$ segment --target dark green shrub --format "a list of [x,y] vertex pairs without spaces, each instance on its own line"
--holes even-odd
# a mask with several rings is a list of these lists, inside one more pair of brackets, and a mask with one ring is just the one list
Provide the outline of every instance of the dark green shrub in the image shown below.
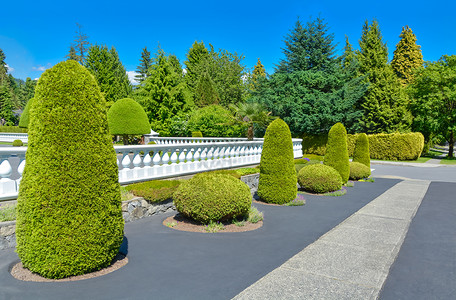
[[112,105],[108,112],[108,122],[110,134],[124,136],[124,143],[126,143],[128,136],[146,134],[150,133],[151,128],[148,119],[147,115],[141,105],[132,99],[128,98],[124,98],[117,101]]
[[342,179],[339,173],[333,168],[329,166],[321,164],[313,164],[303,167],[299,172],[297,176],[299,185],[303,190],[314,193],[325,193],[334,191],[339,190],[342,186]]
[[352,180],[357,180],[366,178],[370,176],[371,175],[371,171],[370,168],[363,164],[359,162],[350,162],[350,174],[349,178]]
[[85,68],[75,61],[70,60],[56,65],[42,74],[37,84],[33,107],[30,113],[28,149],[26,154],[27,160],[19,192],[16,230],[17,240],[17,252],[24,266],[30,270],[48,278],[60,278],[87,273],[108,266],[116,255],[123,240],[124,221],[122,217],[120,193],[116,156],[108,130],[105,101],[94,78]]
[[18,147],[19,146],[23,146],[23,144],[22,140],[16,139],[18,140],[14,140],[12,144],[12,146]]
[[304,134],[302,138],[302,149],[303,153],[313,154],[318,155],[324,156],[325,154],[326,146],[328,138],[327,134],[316,135]]
[[29,120],[29,111],[33,101],[33,98],[31,98],[27,103],[20,117],[19,124],[18,124],[20,128],[28,128]]
[[353,153],[353,162],[358,162],[363,164],[369,168],[370,168],[370,160],[369,145],[369,141],[367,135],[364,133],[360,133],[362,134],[357,135],[355,147]]
[[326,153],[324,159],[324,164],[332,167],[338,171],[342,179],[342,183],[346,183],[348,180],[350,171],[349,164],[349,159],[347,147],[347,135],[345,127],[341,123],[337,123],[333,125],[328,134],[328,141],[326,149]]
[[192,137],[203,137],[203,135],[201,131],[196,131],[192,132]]
[[181,183],[181,181],[177,180],[153,180],[155,181],[150,181],[132,184],[127,186],[125,190],[129,191],[135,195],[143,198],[153,203],[156,203],[171,199],[173,194]]
[[290,130],[287,124],[282,119],[275,119],[268,127],[264,139],[263,150],[261,155],[260,168],[260,174],[258,190],[258,195],[264,202],[279,204],[284,204],[289,202],[296,198],[297,192],[297,182],[296,171],[294,165],[294,157],[292,140]]
[[174,203],[178,211],[184,215],[202,223],[207,223],[211,221],[223,221],[247,214],[251,206],[252,199],[249,187],[241,181],[227,174],[216,174],[207,172],[195,175],[194,177],[182,183],[174,194]]

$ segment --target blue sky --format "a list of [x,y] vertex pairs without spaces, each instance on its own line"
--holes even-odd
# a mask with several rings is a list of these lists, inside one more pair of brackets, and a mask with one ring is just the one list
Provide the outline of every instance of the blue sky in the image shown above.
[[81,24],[91,43],[115,47],[127,71],[134,71],[137,67],[142,49],[146,46],[153,53],[159,44],[166,52],[176,54],[183,64],[187,51],[195,40],[202,41],[207,45],[211,43],[216,49],[220,48],[243,54],[245,58],[243,62],[246,67],[253,68],[259,57],[269,73],[273,73],[275,64],[283,57],[281,50],[285,36],[294,25],[298,16],[304,21],[319,15],[325,19],[335,37],[340,52],[343,47],[346,34],[357,49],[363,23],[374,18],[378,19],[384,39],[387,43],[391,59],[403,25],[409,25],[417,36],[425,60],[436,61],[444,54],[456,54],[456,2],[447,0],[441,1],[339,1],[332,0],[268,1],[106,1],[27,1],[7,1],[2,4],[2,15],[0,19],[0,48],[5,52],[12,76],[23,79],[27,77],[36,78],[46,69],[63,60],[74,38],[77,23]]

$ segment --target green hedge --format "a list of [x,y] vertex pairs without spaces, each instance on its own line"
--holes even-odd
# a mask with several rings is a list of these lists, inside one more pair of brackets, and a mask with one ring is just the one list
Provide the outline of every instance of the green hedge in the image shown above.
[[263,150],[261,155],[260,168],[260,173],[258,189],[258,195],[264,202],[279,204],[285,204],[295,199],[297,195],[297,177],[294,162],[294,157],[292,140],[290,130],[287,124],[282,119],[275,119],[268,127],[264,139]]
[[56,65],[42,74],[37,84],[33,107],[30,112],[28,148],[26,154],[27,160],[20,186],[18,198],[16,231],[17,241],[16,249],[24,267],[45,277],[57,279],[91,272],[108,266],[117,254],[123,239],[124,221],[122,215],[120,189],[116,156],[108,130],[105,100],[94,78],[88,70],[75,61],[69,60]]
[[17,126],[0,126],[0,132],[13,133],[27,133],[27,129],[25,128],[21,128]]
[[143,198],[153,203],[158,203],[172,198],[173,193],[176,191],[181,182],[180,180],[154,180],[150,181],[132,184],[127,186],[126,190],[131,192],[135,195]]
[[[412,133],[406,133],[378,134],[368,135],[370,158],[372,159],[389,160],[415,160],[420,157],[424,146],[424,136],[419,132]],[[307,153],[320,155],[324,155],[326,150],[321,144],[324,139],[323,136],[313,137],[308,135],[304,135],[302,144],[303,146],[303,153]],[[347,145],[349,156],[353,156],[356,141],[358,134],[353,135],[347,135]]]
[[319,135],[311,135],[305,134],[302,139],[302,149],[303,153],[308,154],[313,154],[323,156],[325,155],[327,140],[328,140],[328,136],[327,134]]

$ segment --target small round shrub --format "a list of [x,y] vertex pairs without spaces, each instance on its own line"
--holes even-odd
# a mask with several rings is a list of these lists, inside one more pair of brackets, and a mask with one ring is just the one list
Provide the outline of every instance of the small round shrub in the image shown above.
[[33,100],[33,98],[31,98],[27,103],[20,117],[19,124],[18,124],[20,128],[28,128],[29,120],[29,113]]
[[296,198],[297,192],[297,183],[296,170],[294,164],[294,157],[292,140],[290,130],[287,124],[282,119],[275,119],[267,128],[264,138],[263,149],[260,162],[260,173],[258,189],[258,195],[264,202],[279,204],[284,204],[289,202]]
[[350,174],[349,178],[352,180],[357,180],[369,177],[371,174],[371,172],[370,168],[363,164],[358,162],[350,162]]
[[19,147],[19,146],[23,146],[23,144],[22,140],[16,139],[18,140],[14,140],[12,144],[12,146]]
[[157,143],[155,141],[152,141],[148,142],[148,145],[154,145]]
[[324,158],[324,164],[332,167],[338,171],[342,179],[342,182],[345,183],[348,181],[350,171],[349,162],[348,150],[347,145],[347,133],[345,128],[342,123],[337,123],[333,125],[328,134],[328,140],[326,148],[326,152]]
[[252,198],[249,187],[246,184],[230,175],[222,174],[200,173],[180,185],[173,196],[174,201],[177,211],[188,217],[200,222],[205,223],[212,221],[223,221],[232,219],[247,214],[251,206]]
[[75,61],[69,60],[58,64],[44,72],[38,81],[30,115],[27,161],[19,189],[16,228],[17,245],[16,249],[24,267],[45,277],[57,279],[87,273],[108,266],[117,254],[123,240],[124,221],[122,215],[120,189],[116,156],[108,130],[105,100],[95,79],[86,68]]
[[358,162],[363,164],[369,168],[370,168],[370,160],[369,145],[369,141],[367,135],[364,133],[362,133],[357,136],[353,153],[353,162]]
[[295,168],[297,173],[304,167],[308,165],[306,164],[295,164]]
[[316,193],[325,193],[334,191],[339,190],[342,186],[342,179],[339,173],[333,168],[329,166],[321,164],[313,164],[305,167],[300,170],[298,174],[298,182],[302,189],[309,192]]
[[201,131],[193,131],[192,133],[192,137],[203,137],[203,135]]
[[311,160],[309,159],[295,159],[294,162],[296,164],[305,164],[309,162]]

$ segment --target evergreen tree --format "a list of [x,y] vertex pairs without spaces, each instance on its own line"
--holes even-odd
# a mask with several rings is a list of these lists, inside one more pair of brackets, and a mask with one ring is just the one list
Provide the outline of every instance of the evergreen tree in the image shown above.
[[407,85],[412,81],[413,75],[417,68],[421,67],[423,64],[423,58],[420,46],[416,44],[416,36],[408,26],[404,27],[399,37],[402,38],[397,45],[395,50],[393,59],[391,63],[393,69],[395,73],[400,80],[403,85]]
[[150,55],[151,54],[147,49],[145,46],[141,54],[141,56],[140,63],[136,70],[137,74],[138,73],[135,77],[136,80],[140,83],[141,83],[150,75],[149,70],[151,66],[152,62]]
[[206,71],[200,77],[197,85],[195,89],[195,103],[201,107],[209,105],[218,104],[220,101],[219,94],[218,94],[213,81]]
[[131,86],[125,69],[119,59],[117,52],[113,46],[110,50],[105,46],[101,46],[95,45],[90,47],[88,53],[85,65],[88,70],[94,75],[106,100],[108,106],[120,99],[126,98],[131,92]]
[[193,107],[193,103],[191,95],[181,73],[176,73],[175,68],[170,62],[169,59],[161,49],[159,49],[153,60],[150,70],[150,75],[144,80],[142,85],[136,90],[134,96],[137,101],[143,106],[145,111],[148,116],[152,129],[164,136],[169,136],[171,133],[171,119],[180,113],[188,111]]
[[15,121],[16,121],[14,115],[12,111],[13,109],[13,105],[12,96],[9,87],[5,85],[0,85],[0,125],[14,125]]
[[7,72],[8,72],[5,60],[7,58],[1,48],[0,50],[0,85],[4,85],[7,84],[8,78]]
[[285,46],[282,50],[286,59],[282,59],[276,69],[277,72],[288,73],[296,71],[310,70],[321,71],[330,68],[335,61],[335,45],[333,44],[334,38],[333,34],[328,33],[329,28],[322,18],[318,18],[309,20],[304,28],[303,25],[299,19],[296,21],[295,26],[285,38]]
[[[74,33],[76,33],[72,47],[75,49],[76,54],[75,58],[80,64],[84,64],[85,62],[86,53],[90,47],[90,43],[88,41],[88,35],[84,34],[82,31],[82,27],[80,24],[76,23],[77,28],[79,29]],[[71,52],[71,47],[70,50]]]
[[249,88],[252,90],[254,90],[259,78],[266,78],[266,72],[263,64],[261,62],[259,57],[257,63],[254,67],[254,69],[251,75],[250,76],[250,83]]
[[71,46],[69,52],[65,57],[67,60],[73,60],[80,61],[79,57],[78,56],[74,47],[75,46]]
[[200,75],[201,75],[200,71],[201,67],[200,66],[201,62],[209,58],[209,52],[202,41],[201,42],[195,41],[192,46],[189,50],[186,55],[187,60],[183,63],[186,65],[186,76],[185,74],[186,81],[189,87],[193,91],[197,84]]
[[341,61],[342,63],[342,67],[347,70],[355,68],[357,68],[359,64],[356,55],[355,51],[354,51],[352,46],[349,41],[348,36],[346,36],[346,38],[344,50]]
[[369,84],[368,90],[362,100],[360,107],[363,111],[363,115],[361,122],[364,132],[369,133],[375,133],[401,131],[405,131],[409,129],[411,122],[411,117],[410,113],[407,109],[408,99],[397,78],[388,62],[388,52],[386,44],[383,41],[378,23],[375,19],[370,25],[367,20],[364,25],[361,38],[359,42],[360,46],[360,50],[357,54],[360,74],[366,76],[366,80]]

